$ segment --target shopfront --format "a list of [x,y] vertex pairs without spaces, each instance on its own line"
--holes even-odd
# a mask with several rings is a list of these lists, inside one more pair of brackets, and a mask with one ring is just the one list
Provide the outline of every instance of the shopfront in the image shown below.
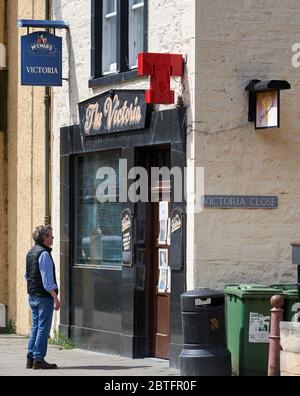
[[[152,168],[182,170],[186,167],[185,120],[185,110],[180,108],[156,112],[146,107],[142,91],[110,91],[79,105],[81,124],[61,129],[61,289],[63,302],[60,330],[71,337],[79,347],[136,358],[151,357],[170,359],[171,366],[176,367],[182,346],[180,296],[185,290],[184,254],[185,250],[185,209],[184,192],[180,202],[174,194],[174,178],[165,178],[162,174],[157,183],[152,180]],[[142,174],[148,176],[148,197],[142,187],[135,189],[141,199],[132,199],[130,194],[143,175],[132,172],[133,168],[143,170]],[[171,227],[171,218],[174,213],[182,213],[179,223],[177,215],[176,227]],[[113,176],[108,176],[107,169],[112,171]],[[109,200],[102,199],[105,193]],[[181,188],[183,193],[184,181]]]

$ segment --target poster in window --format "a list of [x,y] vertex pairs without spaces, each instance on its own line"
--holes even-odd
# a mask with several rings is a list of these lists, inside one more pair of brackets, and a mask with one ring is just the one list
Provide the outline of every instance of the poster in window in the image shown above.
[[168,231],[168,220],[161,220],[159,224],[160,224],[159,241],[159,245],[166,245],[167,241]]
[[160,271],[159,279],[158,292],[161,293],[165,293],[167,292],[168,284],[168,269],[166,268],[161,268]]
[[122,213],[121,217],[121,221],[122,243],[122,258],[123,266],[132,266],[133,262],[132,257],[132,245],[133,247],[132,238],[132,228],[133,222],[132,215],[130,209],[125,209]]
[[274,128],[279,127],[279,91],[268,91],[266,92],[261,92],[256,94],[256,129]]
[[159,269],[163,268],[167,268],[168,266],[168,249],[159,249]]
[[162,221],[167,220],[169,216],[169,202],[165,201],[161,201],[163,202],[159,202],[159,220]]
[[167,232],[167,245],[170,246],[171,244],[171,220],[169,217],[168,221]]
[[168,264],[168,249],[159,249],[159,273],[158,292],[161,293],[171,293],[171,269]]

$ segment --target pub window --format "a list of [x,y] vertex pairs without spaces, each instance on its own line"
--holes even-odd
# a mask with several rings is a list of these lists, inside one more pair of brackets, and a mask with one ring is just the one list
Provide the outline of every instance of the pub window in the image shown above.
[[117,15],[118,17],[117,8],[117,0],[103,0],[103,20],[102,43],[102,49],[103,47],[102,56],[102,73],[105,74],[116,72],[117,68]]
[[143,52],[144,30],[144,1],[138,0],[129,0],[129,64],[130,68],[136,68],[138,65],[138,53]]
[[[75,165],[76,174],[75,189],[75,261],[76,265],[107,267],[112,268],[118,268],[122,266],[121,249],[121,227],[120,222],[122,209],[122,205],[119,201],[119,160],[120,156],[118,151],[76,157]],[[106,178],[103,179],[99,178],[99,169],[106,167],[114,170],[115,175],[114,184],[109,186],[111,191],[115,191],[115,195],[110,197],[110,201],[101,203],[97,192],[99,186]]]
[[92,26],[91,73],[91,78],[88,85],[91,87],[112,82],[128,80],[137,77],[138,55],[141,52],[146,52],[147,32],[147,0],[92,0]]

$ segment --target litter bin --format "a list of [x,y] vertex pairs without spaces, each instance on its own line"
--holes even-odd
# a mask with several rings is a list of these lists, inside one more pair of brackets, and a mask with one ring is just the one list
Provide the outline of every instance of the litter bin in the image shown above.
[[214,290],[208,289],[197,289],[181,295],[182,320],[183,328],[184,348],[180,356],[180,372],[182,376],[231,376],[231,358],[230,353],[226,345],[225,322],[225,297],[224,293]]
[[250,285],[236,285],[226,286],[225,290],[226,298],[226,319],[227,341],[232,358],[232,369],[234,375],[247,376],[263,376],[267,375],[268,369],[269,340],[270,328],[270,311],[271,309],[270,300],[273,295],[282,294],[280,290],[266,286],[248,284]]
[[271,288],[274,288],[280,291],[284,296],[285,300],[283,317],[283,321],[289,322],[293,321],[293,317],[296,313],[297,312],[293,312],[293,307],[298,301],[298,285],[296,284],[273,284],[275,285],[270,285]]

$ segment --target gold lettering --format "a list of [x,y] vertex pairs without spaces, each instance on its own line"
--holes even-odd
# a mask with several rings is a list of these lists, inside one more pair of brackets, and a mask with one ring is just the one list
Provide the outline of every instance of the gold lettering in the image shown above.
[[104,114],[107,118],[107,128],[110,129],[111,129],[112,123],[112,115],[113,117],[112,110],[112,105],[113,107],[112,99],[109,97],[108,97],[105,102],[104,107]]
[[106,99],[104,106],[104,114],[107,118],[107,128],[110,129],[115,125],[115,114],[116,110],[119,105],[119,102],[118,95],[115,95],[114,99],[112,100],[110,97]]
[[113,125],[115,128],[118,124],[118,108],[120,104],[120,102],[117,94],[114,98],[113,118]]
[[118,95],[115,95],[114,98],[109,97],[105,100],[104,105],[104,115],[107,119],[107,129],[109,130],[123,126],[133,125],[139,123],[142,118],[142,113],[141,108],[138,104],[138,97],[136,97],[134,102],[129,105],[127,99],[122,106],[121,104]]
[[85,132],[86,134],[90,134],[92,129],[94,129],[98,130],[101,128],[102,124],[102,114],[99,110],[99,106],[97,102],[96,104],[93,104],[89,105],[86,111],[86,113]]

